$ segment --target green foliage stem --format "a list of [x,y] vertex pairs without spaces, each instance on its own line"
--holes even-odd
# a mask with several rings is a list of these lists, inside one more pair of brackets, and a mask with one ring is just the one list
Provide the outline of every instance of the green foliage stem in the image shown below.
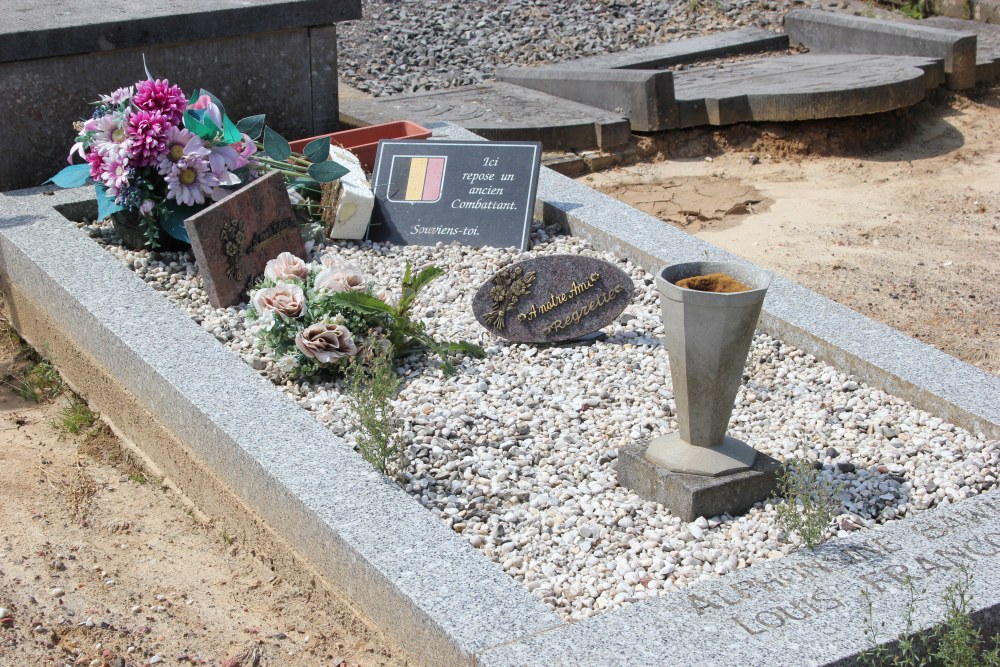
[[809,462],[801,460],[786,461],[778,473],[778,493],[785,499],[777,505],[777,516],[779,523],[786,532],[798,534],[808,548],[813,549],[824,541],[826,531],[835,516],[840,504],[837,498],[839,490],[827,482],[821,482],[818,478],[818,473]]

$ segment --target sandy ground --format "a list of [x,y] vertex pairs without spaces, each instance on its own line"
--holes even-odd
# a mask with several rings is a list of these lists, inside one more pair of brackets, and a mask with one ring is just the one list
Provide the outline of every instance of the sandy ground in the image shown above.
[[56,426],[68,397],[38,404],[23,400],[10,390],[26,369],[24,362],[14,363],[6,331],[0,333],[0,533],[0,665],[83,665],[115,667],[148,665],[301,666],[383,666],[408,664],[404,658],[348,611],[334,607],[276,574],[227,536],[224,521],[207,521],[181,497],[152,477],[104,426],[73,436]]
[[650,137],[640,143],[650,159],[637,165],[581,177],[585,183],[861,312],[991,373],[1000,374],[1000,87],[962,95],[944,94],[905,113],[836,121],[691,132],[685,152],[678,138]]

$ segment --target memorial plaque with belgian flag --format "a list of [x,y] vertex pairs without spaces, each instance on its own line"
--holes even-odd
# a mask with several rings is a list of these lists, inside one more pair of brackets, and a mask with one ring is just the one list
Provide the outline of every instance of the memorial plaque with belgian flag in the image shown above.
[[542,144],[535,142],[487,142],[403,141],[380,141],[375,166],[373,187],[376,198],[376,211],[369,232],[369,239],[400,244],[431,245],[456,241],[475,247],[486,246],[527,248],[537,187]]

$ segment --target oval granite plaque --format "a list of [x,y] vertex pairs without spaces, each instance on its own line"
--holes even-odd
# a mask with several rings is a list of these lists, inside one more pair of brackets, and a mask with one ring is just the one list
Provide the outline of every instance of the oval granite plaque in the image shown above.
[[517,342],[548,343],[573,339],[598,330],[612,322],[632,301],[634,286],[628,275],[611,263],[594,258],[574,255],[553,255],[534,258],[509,265],[497,273],[481,286],[473,299],[473,311],[479,323],[495,335]]

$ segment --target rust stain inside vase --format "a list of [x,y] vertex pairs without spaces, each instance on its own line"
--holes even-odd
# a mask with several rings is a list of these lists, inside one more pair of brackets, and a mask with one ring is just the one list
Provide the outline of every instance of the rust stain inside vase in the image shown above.
[[675,283],[678,287],[706,292],[727,293],[750,291],[752,288],[748,286],[736,279],[724,273],[715,273],[684,278]]

